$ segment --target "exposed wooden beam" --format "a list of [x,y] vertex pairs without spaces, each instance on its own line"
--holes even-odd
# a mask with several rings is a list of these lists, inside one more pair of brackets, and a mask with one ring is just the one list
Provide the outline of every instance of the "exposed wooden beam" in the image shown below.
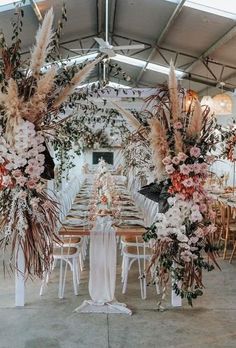
[[157,47],[159,46],[166,36],[182,9],[186,0],[180,0],[174,11],[170,17],[168,21],[162,31],[157,40],[155,44],[155,46],[152,50],[147,59],[147,61],[144,67],[142,68],[137,77],[136,82],[138,84],[148,64],[152,58],[153,58],[157,51]]

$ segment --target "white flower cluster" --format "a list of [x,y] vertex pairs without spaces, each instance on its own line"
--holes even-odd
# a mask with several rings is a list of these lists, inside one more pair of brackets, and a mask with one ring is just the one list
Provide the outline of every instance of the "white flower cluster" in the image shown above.
[[164,214],[159,214],[157,221],[155,225],[156,227],[157,239],[165,239],[170,241],[172,239],[172,235],[174,234],[179,243],[179,247],[181,251],[180,256],[184,261],[189,262],[197,256],[193,252],[198,249],[196,246],[200,239],[203,235],[203,231],[199,227],[189,238],[186,234],[186,221],[194,222],[198,222],[202,221],[203,217],[200,211],[200,206],[194,202],[188,201],[184,201],[180,199],[174,198],[169,198],[168,202],[171,206],[168,211]]
[[45,149],[43,136],[38,134],[35,130],[34,124],[21,119],[17,125],[15,131],[14,142],[14,146],[9,145],[2,135],[0,137],[0,163],[3,170],[1,172],[1,185],[4,187],[13,187],[18,184],[21,187],[35,188],[39,181],[40,177],[44,170],[44,165],[45,157],[43,153]]

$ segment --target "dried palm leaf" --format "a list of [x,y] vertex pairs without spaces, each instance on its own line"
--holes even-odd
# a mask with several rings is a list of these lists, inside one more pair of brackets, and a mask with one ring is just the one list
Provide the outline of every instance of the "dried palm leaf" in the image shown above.
[[[10,247],[10,259],[9,259],[11,268],[18,268],[17,259],[17,255],[21,247],[24,255],[25,265],[25,277],[32,277],[36,276],[42,278],[44,272],[50,271],[52,262],[53,261],[52,256],[53,242],[54,240],[59,241],[59,238],[55,235],[56,227],[58,220],[58,209],[56,203],[43,193],[39,193],[38,195],[40,202],[36,212],[34,215],[26,206],[23,210],[21,203],[17,200],[15,201],[14,212],[14,223],[9,231],[12,233],[4,233],[4,228],[9,222],[9,215],[10,211],[6,212],[5,210],[1,212],[2,217],[0,223],[2,233],[2,237],[0,239],[0,245],[4,250]],[[20,219],[25,222],[24,234],[19,231]],[[6,205],[7,209],[11,209],[7,204]],[[9,199],[7,195],[5,199]],[[46,218],[47,223],[44,222]]]
[[148,137],[148,133],[142,125],[131,112],[125,109],[116,103],[114,102],[112,102],[112,103],[117,111],[121,112],[120,113],[127,122],[132,128],[135,132],[137,132],[141,131],[142,135],[146,138]]
[[75,88],[87,78],[98,62],[100,62],[103,57],[104,56],[100,56],[100,57],[89,63],[82,69],[77,73],[75,75],[67,86],[63,88],[54,102],[53,107],[54,109],[58,109],[62,103],[64,103],[69,95],[73,92]]

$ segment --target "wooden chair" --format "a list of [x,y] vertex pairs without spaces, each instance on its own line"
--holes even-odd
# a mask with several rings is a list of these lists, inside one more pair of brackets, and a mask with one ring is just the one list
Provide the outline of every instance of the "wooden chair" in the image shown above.
[[231,207],[226,203],[222,203],[221,205],[222,213],[222,232],[220,238],[220,239],[224,241],[223,259],[226,259],[227,255],[227,252],[230,242],[233,242],[235,245],[236,235],[236,225],[235,212],[235,208]]

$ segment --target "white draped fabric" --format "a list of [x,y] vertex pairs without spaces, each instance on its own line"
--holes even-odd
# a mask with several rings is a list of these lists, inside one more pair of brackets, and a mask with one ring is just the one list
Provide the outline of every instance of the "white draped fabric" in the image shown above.
[[95,226],[92,230],[90,236],[90,269],[89,288],[89,292],[91,297],[94,302],[102,303],[111,302],[114,298],[115,287],[116,277],[116,239],[115,230],[112,226],[112,220],[110,216],[104,217],[98,217]]
[[90,236],[90,267],[89,288],[89,292],[92,300],[87,300],[82,303],[82,305],[75,309],[76,312],[89,313],[89,312],[98,313],[122,313],[131,315],[133,313],[126,306],[125,304],[117,302],[114,296],[115,291],[116,273],[116,232],[112,225],[112,218],[108,216],[97,218],[95,226],[92,230]]

